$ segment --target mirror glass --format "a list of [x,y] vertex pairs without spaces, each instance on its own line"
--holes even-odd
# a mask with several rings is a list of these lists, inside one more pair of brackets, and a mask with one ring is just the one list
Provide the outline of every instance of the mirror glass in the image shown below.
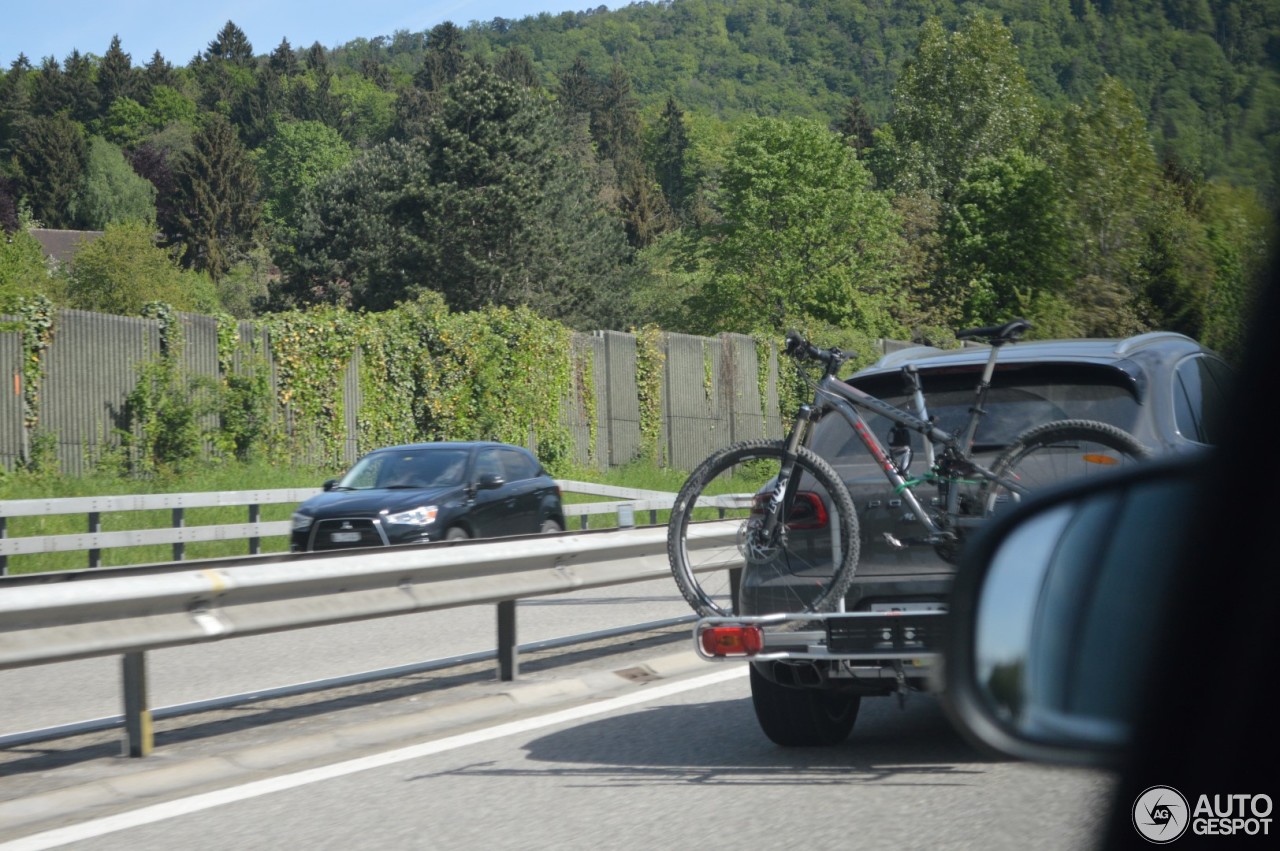
[[1124,744],[1151,653],[1159,639],[1158,614],[1163,611],[1169,571],[1176,564],[1194,488],[1186,477],[1165,477],[1099,490],[1076,500],[1054,504],[1025,518],[997,546],[979,594],[973,640],[975,685],[998,722],[1015,735],[1042,743],[1112,745]]

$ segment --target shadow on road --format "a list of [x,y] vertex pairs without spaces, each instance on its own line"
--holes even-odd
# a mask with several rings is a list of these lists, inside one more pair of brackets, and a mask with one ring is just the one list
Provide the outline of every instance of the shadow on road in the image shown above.
[[[967,784],[986,770],[974,763],[996,762],[967,744],[946,719],[936,698],[915,694],[901,711],[893,698],[865,699],[854,733],[843,745],[826,748],[782,748],[771,743],[757,727],[749,698],[690,705],[657,707],[585,723],[534,740],[526,746],[528,767],[513,770],[474,765],[450,773],[467,775],[580,777],[584,784],[606,782],[613,786],[668,784],[762,785],[830,784],[929,785]],[[541,769],[536,763],[555,764]]]

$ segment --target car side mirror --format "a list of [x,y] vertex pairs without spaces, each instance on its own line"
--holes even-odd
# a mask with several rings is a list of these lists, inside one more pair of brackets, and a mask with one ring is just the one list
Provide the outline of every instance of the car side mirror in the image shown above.
[[336,485],[338,481],[337,479],[330,479],[323,482],[322,486],[322,490],[326,492],[331,491]]
[[977,741],[1004,754],[1043,761],[1113,766],[1130,740],[1150,662],[1159,643],[1168,606],[1171,581],[1192,512],[1202,456],[1149,463],[1106,477],[1047,491],[982,530],[964,549],[953,589],[945,670],[944,706],[961,729]]
[[502,487],[507,482],[501,475],[493,473],[484,473],[479,478],[478,485],[479,489],[496,489]]

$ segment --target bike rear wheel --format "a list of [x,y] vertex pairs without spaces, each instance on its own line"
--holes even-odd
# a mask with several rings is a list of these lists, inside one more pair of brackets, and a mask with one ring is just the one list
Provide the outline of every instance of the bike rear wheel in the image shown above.
[[[998,481],[987,481],[983,487],[984,514],[989,517],[1020,502],[1032,493],[1063,481],[1096,476],[1150,458],[1151,451],[1128,432],[1106,423],[1087,420],[1064,420],[1033,427],[1017,437],[994,461],[991,468]],[[1016,489],[1002,484],[1001,480],[1016,485]]]
[[859,553],[857,520],[848,490],[830,465],[806,448],[801,447],[780,515],[787,519],[773,543],[763,547],[753,536],[765,514],[762,507],[772,495],[784,456],[783,442],[761,440],[738,443],[714,453],[693,471],[676,497],[668,527],[668,555],[675,581],[691,607],[701,616],[730,616],[742,613],[742,594],[749,595],[749,614],[833,611],[852,582]]

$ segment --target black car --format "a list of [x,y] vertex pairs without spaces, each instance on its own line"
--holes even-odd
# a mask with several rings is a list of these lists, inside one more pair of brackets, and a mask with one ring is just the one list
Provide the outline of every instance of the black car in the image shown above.
[[[1024,342],[1002,348],[975,442],[976,460],[987,464],[1020,432],[1039,423],[1067,419],[1099,420],[1129,432],[1159,457],[1197,449],[1216,442],[1232,374],[1223,359],[1183,335],[1156,332],[1125,339]],[[956,566],[927,545],[902,546],[900,542],[919,537],[918,523],[842,417],[834,415],[820,419],[809,439],[809,447],[829,462],[849,488],[859,520],[860,555],[844,608],[848,612],[939,612],[947,610]],[[899,661],[844,663],[797,652],[794,657],[752,663],[752,687],[758,719],[768,736],[780,744],[832,744],[843,739],[854,724],[859,698],[933,687],[929,665],[905,666]],[[990,351],[984,346],[949,351],[917,346],[892,353],[848,379],[849,384],[910,411],[914,409],[902,371],[908,364],[919,371],[930,416],[947,432],[964,426],[975,399],[975,388]],[[787,578],[746,572],[741,581],[737,612],[761,616],[779,610],[777,600],[795,598]],[[888,445],[891,423],[864,411],[868,426]],[[920,436],[914,434],[912,473],[918,475],[928,469]],[[824,529],[802,533],[817,546],[830,546]]]
[[292,551],[328,550],[559,531],[565,528],[560,489],[531,452],[518,446],[488,442],[441,442],[396,446],[376,450],[361,458],[343,478],[324,483],[324,492],[305,501],[292,515]]

